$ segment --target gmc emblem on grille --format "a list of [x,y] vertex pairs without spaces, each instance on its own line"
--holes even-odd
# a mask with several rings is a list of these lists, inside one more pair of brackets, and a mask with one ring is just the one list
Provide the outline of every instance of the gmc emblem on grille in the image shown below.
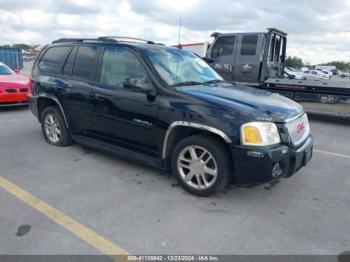
[[303,121],[302,123],[298,124],[296,129],[298,130],[296,130],[297,132],[298,133],[302,132],[305,128],[305,125]]

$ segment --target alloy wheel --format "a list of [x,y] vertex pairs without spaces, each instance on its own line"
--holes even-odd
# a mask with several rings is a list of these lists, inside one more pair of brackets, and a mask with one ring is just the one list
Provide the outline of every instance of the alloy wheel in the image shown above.
[[218,174],[218,170],[217,165],[215,159],[209,151],[204,148],[199,146],[191,145],[183,149],[178,156],[177,163],[177,168],[180,175],[184,182],[191,187],[198,190],[204,190],[210,188],[215,182],[217,178]]

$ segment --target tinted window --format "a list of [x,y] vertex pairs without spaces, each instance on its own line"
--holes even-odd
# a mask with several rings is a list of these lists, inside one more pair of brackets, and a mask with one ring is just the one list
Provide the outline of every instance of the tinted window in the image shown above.
[[100,81],[101,83],[113,86],[120,86],[127,79],[131,77],[142,77],[146,78],[147,76],[146,72],[142,65],[135,55],[128,51],[120,48],[107,48],[103,55],[101,67]]
[[69,48],[68,46],[60,47],[52,47],[47,50],[41,59],[39,63],[39,68],[44,72],[50,74],[59,74],[61,70],[61,67],[64,61],[67,52]]
[[77,47],[74,47],[71,51],[69,55],[68,56],[68,57],[64,66],[63,73],[65,75],[71,76],[74,62],[75,57],[77,49]]
[[243,36],[243,37],[241,49],[241,55],[252,56],[256,55],[257,44],[258,40],[258,36],[256,35],[247,35]]
[[73,76],[77,78],[89,80],[93,80],[95,75],[95,67],[96,61],[97,47],[93,46],[80,46],[77,51],[76,58],[74,63]]
[[310,71],[304,71],[305,74],[310,74]]
[[235,36],[231,36],[227,37],[223,37],[219,38],[218,39],[215,44],[215,45],[212,50],[212,54],[211,57],[214,58],[221,56],[227,55],[231,55],[233,53],[235,40]]

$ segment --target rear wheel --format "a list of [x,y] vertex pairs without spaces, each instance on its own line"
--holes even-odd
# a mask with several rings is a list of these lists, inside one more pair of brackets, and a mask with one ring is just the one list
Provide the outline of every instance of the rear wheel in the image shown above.
[[185,139],[178,144],[175,148],[172,155],[172,171],[180,184],[188,191],[194,194],[202,196],[208,196],[213,194],[218,191],[222,190],[226,185],[232,172],[232,164],[230,160],[229,153],[223,144],[219,140],[207,135],[196,135]]
[[67,146],[72,144],[72,140],[68,130],[63,119],[62,115],[57,107],[48,107],[43,110],[41,117],[42,132],[47,142],[53,145],[60,146]]

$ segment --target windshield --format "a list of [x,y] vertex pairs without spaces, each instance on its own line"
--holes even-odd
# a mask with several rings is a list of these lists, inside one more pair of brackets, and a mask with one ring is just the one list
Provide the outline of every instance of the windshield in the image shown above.
[[193,84],[197,84],[204,83],[210,81],[222,81],[223,79],[206,63],[202,59],[198,57],[194,54],[188,51],[172,48],[162,48],[158,47],[156,48],[152,48],[144,49],[144,52],[151,61],[153,65],[159,74],[166,83],[171,86],[177,85],[183,83]]
[[10,68],[5,65],[0,64],[0,75],[10,75],[14,74],[14,73]]

